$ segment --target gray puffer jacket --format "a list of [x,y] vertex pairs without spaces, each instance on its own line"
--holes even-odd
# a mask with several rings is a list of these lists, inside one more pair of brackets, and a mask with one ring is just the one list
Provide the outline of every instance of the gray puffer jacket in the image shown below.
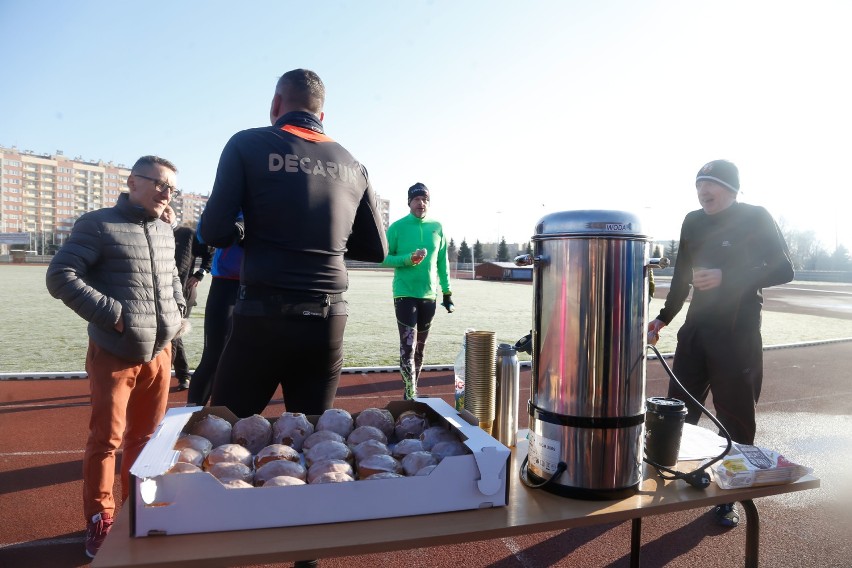
[[[63,302],[89,323],[88,332],[90,339],[99,346],[120,358],[139,363],[150,361],[167,346],[179,331],[185,306],[174,258],[175,243],[171,227],[130,202],[127,194],[122,194],[114,207],[86,213],[78,219],[69,238],[54,257],[47,271],[46,282],[50,294]],[[123,318],[124,330],[120,333],[113,328]]]

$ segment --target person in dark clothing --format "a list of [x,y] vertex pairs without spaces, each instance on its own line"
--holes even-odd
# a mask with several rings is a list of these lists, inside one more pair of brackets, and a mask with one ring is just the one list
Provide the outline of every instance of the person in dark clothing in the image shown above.
[[[175,260],[187,305],[186,318],[190,316],[191,308],[196,305],[197,287],[206,273],[210,272],[212,257],[211,248],[199,242],[196,236],[196,231],[189,226],[179,226],[174,210],[169,205],[160,218],[170,225],[174,231],[175,243]],[[183,391],[189,387],[190,379],[190,371],[182,336],[173,339],[172,350],[172,362],[177,380],[177,391]]]
[[[277,83],[270,110],[271,126],[237,132],[224,147],[213,186],[200,226],[202,241],[221,249],[242,242],[244,254],[239,295],[234,308],[231,331],[215,375],[211,404],[228,406],[239,418],[261,413],[281,385],[287,411],[318,415],[332,407],[343,363],[343,337],[349,310],[342,296],[349,284],[344,258],[381,263],[388,251],[380,210],[365,168],[343,147],[325,134],[322,123],[325,92],[321,79],[312,71],[297,69],[284,74]],[[237,222],[241,212],[245,223]]]
[[230,330],[233,311],[237,299],[240,283],[240,268],[244,251],[238,244],[224,249],[215,249],[211,271],[212,278],[205,308],[204,327],[204,346],[200,362],[192,376],[187,398],[187,406],[205,406],[209,400],[212,392],[213,380]]
[[[756,432],[755,408],[759,398],[763,376],[761,324],[762,288],[787,283],[793,279],[794,273],[787,246],[775,221],[764,208],[737,202],[739,175],[737,167],[727,160],[716,160],[703,165],[696,178],[697,197],[702,208],[687,214],[682,225],[679,248],[670,290],[659,316],[648,324],[649,338],[657,338],[661,329],[671,321],[681,309],[692,287],[692,297],[684,323],[678,331],[673,371],[690,394],[702,404],[711,392],[717,417],[736,443],[753,445]],[[683,400],[688,408],[687,423],[698,424],[702,410],[672,381],[667,395]],[[736,526],[740,516],[732,503],[714,509],[722,526]]]

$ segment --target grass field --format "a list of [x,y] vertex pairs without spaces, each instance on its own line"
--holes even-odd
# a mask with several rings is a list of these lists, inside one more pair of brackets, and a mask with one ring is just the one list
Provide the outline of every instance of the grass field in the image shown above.
[[[60,301],[52,298],[45,288],[45,266],[0,264],[0,320],[3,329],[0,338],[0,373],[33,372],[74,372],[83,370],[87,343],[86,323]],[[425,364],[446,364],[454,361],[466,328],[494,331],[498,342],[513,343],[528,333],[532,325],[532,288],[529,284],[490,282],[455,278],[452,282],[456,312],[448,315],[439,305],[427,347]],[[391,295],[391,273],[382,271],[350,271],[350,289],[345,296],[349,304],[350,314],[345,337],[345,367],[378,366],[394,366],[398,364],[398,338]],[[765,346],[840,338],[852,336],[852,321],[822,317],[764,312],[763,331]],[[185,338],[191,368],[197,365],[202,353],[204,307],[210,281],[209,277],[201,285],[197,306],[190,315],[193,329]],[[674,350],[676,329],[682,324],[685,309],[662,334],[658,347],[663,354]],[[649,313],[656,314],[662,303],[654,299]]]

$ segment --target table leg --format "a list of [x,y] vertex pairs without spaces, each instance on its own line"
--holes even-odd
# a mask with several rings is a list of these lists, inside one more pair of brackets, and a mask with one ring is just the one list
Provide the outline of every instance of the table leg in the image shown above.
[[744,500],[740,502],[746,514],[746,537],[745,568],[758,568],[759,560],[759,540],[760,532],[758,511],[752,500]]
[[637,517],[632,520],[631,535],[631,545],[630,568],[640,568],[641,533],[641,517]]

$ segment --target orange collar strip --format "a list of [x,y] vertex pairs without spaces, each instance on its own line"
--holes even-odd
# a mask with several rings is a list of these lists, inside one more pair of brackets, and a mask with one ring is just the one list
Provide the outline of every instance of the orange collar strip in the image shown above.
[[327,136],[309,129],[287,124],[280,128],[282,130],[306,140],[312,142],[334,142],[334,140]]

